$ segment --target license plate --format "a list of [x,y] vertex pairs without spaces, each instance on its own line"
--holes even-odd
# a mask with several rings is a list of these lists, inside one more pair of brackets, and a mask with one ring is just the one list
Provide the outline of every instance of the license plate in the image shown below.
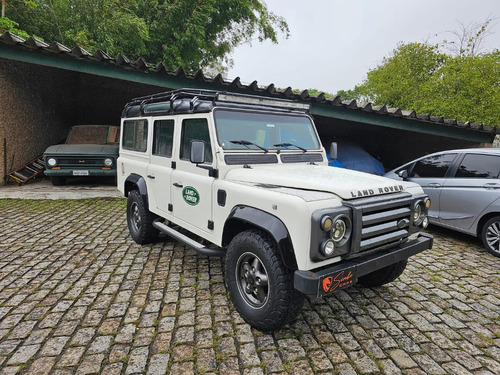
[[89,175],[89,171],[87,170],[74,170],[73,173],[74,176],[87,176]]
[[357,282],[357,277],[355,271],[355,267],[351,267],[353,268],[348,268],[341,271],[323,276],[320,281],[319,291],[318,294],[323,295],[331,293],[337,290],[345,288],[354,284]]

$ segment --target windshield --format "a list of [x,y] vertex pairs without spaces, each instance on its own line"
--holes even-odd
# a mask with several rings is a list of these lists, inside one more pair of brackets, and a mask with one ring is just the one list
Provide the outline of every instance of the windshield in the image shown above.
[[304,152],[308,149],[318,150],[320,146],[314,127],[309,117],[284,114],[242,112],[226,110],[216,110],[214,113],[219,144],[226,150],[239,150],[243,149],[262,150],[284,150],[289,149]]

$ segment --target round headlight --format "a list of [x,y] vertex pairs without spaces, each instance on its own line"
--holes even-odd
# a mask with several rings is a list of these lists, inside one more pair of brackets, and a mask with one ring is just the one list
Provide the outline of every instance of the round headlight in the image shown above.
[[334,222],[331,234],[331,238],[336,242],[340,242],[344,237],[346,233],[347,229],[347,226],[345,221],[341,218],[339,218]]
[[105,166],[110,167],[113,165],[113,160],[110,158],[106,158],[104,161]]
[[47,164],[51,167],[53,167],[57,165],[57,160],[54,158],[48,158],[47,160]]
[[413,217],[413,221],[416,222],[420,219],[420,217],[422,214],[422,208],[420,204],[421,203],[416,203],[414,209]]
[[334,243],[332,240],[328,239],[322,243],[321,249],[324,255],[326,256],[330,256],[333,254],[335,247]]

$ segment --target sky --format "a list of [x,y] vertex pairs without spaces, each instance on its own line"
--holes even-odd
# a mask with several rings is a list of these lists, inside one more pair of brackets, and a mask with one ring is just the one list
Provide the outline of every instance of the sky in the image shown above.
[[246,44],[237,48],[232,55],[234,65],[228,72],[226,80],[231,81],[237,77],[246,85],[256,81],[261,87],[273,84],[278,88],[284,89],[290,86],[294,89],[316,89],[323,92],[335,94],[339,90],[348,90],[361,83],[366,77],[366,73],[381,63],[397,46],[399,42],[425,42],[437,43],[443,40],[452,38],[451,31],[460,29],[460,24],[483,23],[489,18],[495,18],[490,29],[493,33],[485,39],[484,50],[500,49],[500,0],[294,0],[264,0],[270,10],[276,14],[285,18],[290,28],[290,36],[287,40],[280,36],[278,44],[254,41],[251,45]]

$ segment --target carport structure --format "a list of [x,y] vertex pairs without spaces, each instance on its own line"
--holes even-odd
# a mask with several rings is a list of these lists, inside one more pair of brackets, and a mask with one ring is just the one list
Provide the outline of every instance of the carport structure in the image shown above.
[[168,71],[162,63],[154,66],[141,58],[134,62],[119,54],[113,59],[101,50],[91,54],[79,46],[71,49],[57,42],[47,43],[31,38],[26,40],[6,31],[0,37],[0,172],[2,177],[13,169],[40,155],[49,145],[58,143],[66,137],[71,126],[79,124],[101,124],[118,125],[123,106],[134,97],[181,88],[194,88],[218,90],[289,99],[309,103],[322,141],[325,146],[335,139],[346,139],[361,146],[378,159],[389,169],[414,158],[434,151],[455,148],[470,147],[491,143],[500,129],[488,126],[423,115],[410,111],[367,104],[360,104],[355,101],[341,101],[339,97],[326,98],[324,94],[310,96],[307,90],[295,94],[292,88],[278,89],[272,84],[263,87],[255,81],[250,84],[243,84],[238,77],[230,82],[220,74],[212,78],[206,77],[200,69],[193,75],[188,75],[181,66],[177,71]]

